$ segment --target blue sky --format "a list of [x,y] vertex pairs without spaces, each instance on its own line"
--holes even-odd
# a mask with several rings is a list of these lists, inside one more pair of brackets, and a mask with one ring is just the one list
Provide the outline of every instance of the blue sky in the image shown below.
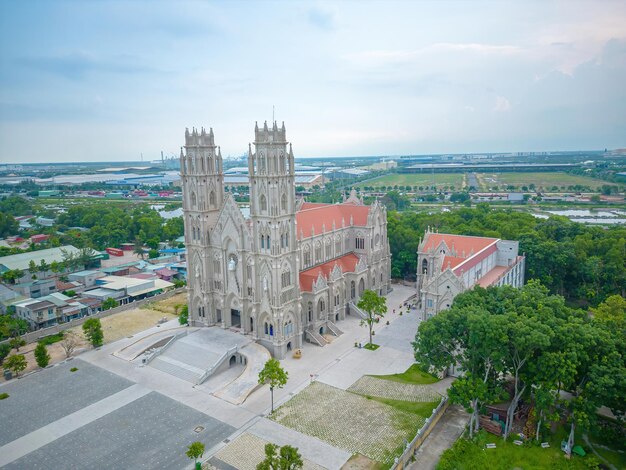
[[0,162],[138,160],[142,152],[146,161],[179,151],[186,127],[212,127],[224,155],[241,155],[253,137],[254,121],[271,120],[274,105],[276,120],[285,122],[297,156],[379,155],[612,148],[626,147],[626,1],[550,1],[314,2],[16,1],[0,0]]

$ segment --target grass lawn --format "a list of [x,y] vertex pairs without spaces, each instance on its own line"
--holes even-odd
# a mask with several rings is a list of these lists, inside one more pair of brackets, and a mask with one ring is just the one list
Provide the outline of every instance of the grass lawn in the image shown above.
[[376,344],[372,343],[368,343],[363,346],[365,350],[366,349],[374,351],[377,350],[380,346]]
[[537,190],[550,191],[553,186],[557,186],[559,189],[563,186],[567,189],[568,186],[573,186],[577,185],[588,186],[592,188],[596,188],[605,184],[612,184],[605,181],[583,176],[569,174],[564,172],[506,172],[502,173],[482,173],[478,175],[482,190],[495,186],[499,186],[501,190],[503,185],[525,186],[534,183]]
[[371,377],[403,383],[426,385],[438,382],[440,379],[421,370],[418,364],[413,364],[403,373],[388,375],[373,375]]
[[434,178],[432,174],[428,173],[412,174],[400,174],[392,173],[362,182],[358,186],[372,186],[372,187],[401,185],[402,186],[427,186],[429,187],[433,185],[433,179],[435,187],[454,186],[457,190],[461,190],[464,180],[464,175],[461,173],[435,173]]
[[[452,448],[445,451],[437,467],[438,470],[464,470],[484,468],[484,469],[509,470],[513,468],[522,468],[526,470],[561,469],[571,469],[575,470],[588,468],[587,463],[593,461],[595,457],[582,457],[574,456],[568,461],[560,449],[560,443],[565,431],[554,434],[550,442],[551,448],[544,449],[537,445],[531,445],[517,446],[510,441],[506,442],[500,437],[489,434],[484,431],[480,431],[477,437],[472,441],[462,438],[457,441]],[[486,443],[496,443],[496,449],[485,449]]]

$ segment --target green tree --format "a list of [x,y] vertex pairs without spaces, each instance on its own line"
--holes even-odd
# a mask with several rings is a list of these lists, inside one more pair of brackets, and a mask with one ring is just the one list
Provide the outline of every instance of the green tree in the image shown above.
[[26,345],[26,341],[21,337],[17,336],[12,338],[9,341],[9,345],[10,345],[12,349],[17,349],[15,350],[19,352],[19,348]]
[[0,364],[1,366],[3,362],[6,357],[7,357],[11,350],[11,346],[9,344],[5,343],[1,343],[0,346]]
[[39,367],[44,368],[48,365],[51,357],[47,351],[45,344],[39,342],[34,351],[35,358],[37,363]]
[[142,260],[146,258],[145,257],[146,253],[141,243],[140,242],[136,242],[134,248],[133,253],[141,257]]
[[2,275],[2,280],[7,283],[11,284],[15,284],[17,280],[21,278],[23,276],[23,272],[18,269],[14,269],[16,270],[11,270],[5,271]]
[[202,458],[205,450],[205,445],[198,441],[191,443],[186,452],[187,457],[193,460],[197,468],[198,466],[198,459]]
[[83,323],[82,328],[85,335],[88,340],[93,346],[95,348],[102,346],[103,342],[103,334],[100,320],[96,318],[90,318]]
[[17,377],[19,373],[25,370],[27,366],[27,362],[24,355],[20,354],[12,355],[5,359],[4,364],[5,368],[13,371]]
[[369,289],[364,291],[357,305],[357,307],[366,313],[366,318],[360,323],[367,325],[369,330],[369,343],[373,345],[372,338],[372,332],[374,323],[379,319],[383,317],[387,311],[387,307],[385,302],[385,298],[380,296],[375,292]]
[[286,445],[280,448],[276,445],[271,443],[265,444],[265,459],[257,465],[256,470],[298,470],[303,468],[303,461],[298,449],[288,445]]
[[33,275],[37,273],[39,270],[39,269],[36,263],[32,260],[30,260],[28,269],[29,273],[33,274]]
[[269,383],[271,395],[271,413],[273,413],[274,407],[273,392],[275,387],[282,388],[287,382],[288,378],[288,374],[281,366],[279,360],[272,358],[265,363],[264,367],[260,372],[258,378],[258,383],[261,384]]
[[46,261],[45,259],[41,259],[39,266],[39,271],[43,273],[47,272],[50,268],[50,266]]
[[110,297],[108,297],[103,301],[102,305],[102,309],[103,311],[118,307],[118,302],[114,299]]
[[0,239],[18,233],[19,228],[19,224],[16,220],[11,214],[6,214],[0,211]]
[[159,257],[159,253],[158,250],[154,249],[150,249],[148,253],[148,258],[150,259],[154,259]]
[[179,324],[184,325],[188,324],[188,305],[184,305],[181,310],[178,320],[179,320]]

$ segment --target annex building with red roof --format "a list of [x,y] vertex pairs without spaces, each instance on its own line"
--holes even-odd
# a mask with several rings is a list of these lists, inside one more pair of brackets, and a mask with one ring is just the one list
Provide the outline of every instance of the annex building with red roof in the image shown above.
[[455,296],[478,285],[484,288],[491,286],[509,285],[520,288],[524,282],[525,257],[519,255],[519,242],[494,238],[444,234],[435,232],[428,228],[418,247],[417,274],[417,297],[418,315],[424,320],[430,318],[442,310],[450,307]]
[[250,190],[250,217],[245,217],[232,196],[224,190],[224,176],[221,153],[211,129],[193,129],[185,132],[185,145],[180,158],[188,274],[189,318],[191,326],[219,326],[248,335],[278,358],[284,358],[289,350],[300,348],[305,340],[321,346],[328,344],[325,335],[341,335],[340,326],[346,315],[362,315],[355,305],[364,291],[369,288],[384,296],[390,289],[390,257],[385,207],[377,202],[366,206],[354,191],[339,204],[310,203],[296,198],[294,154],[286,136],[285,126],[271,125],[255,126],[253,143],[249,144],[248,167]]

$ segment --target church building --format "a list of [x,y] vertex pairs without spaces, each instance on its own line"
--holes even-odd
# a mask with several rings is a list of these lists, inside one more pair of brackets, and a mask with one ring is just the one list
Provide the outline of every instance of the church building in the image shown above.
[[219,326],[239,331],[265,346],[275,357],[283,358],[289,350],[302,347],[303,339],[322,346],[327,343],[324,334],[341,335],[340,325],[345,316],[359,314],[355,304],[365,289],[372,289],[383,295],[390,290],[390,258],[385,207],[376,202],[367,206],[354,192],[340,204],[315,204],[296,199],[294,157],[291,145],[287,140],[284,122],[280,128],[275,121],[270,129],[266,122],[262,128],[255,126],[255,139],[248,149],[248,166],[250,182],[250,218],[245,217],[231,195],[225,192],[221,151],[215,144],[213,129],[187,130],[180,160],[188,267],[189,322],[193,326]]
[[450,307],[455,296],[477,285],[483,287],[507,285],[522,287],[524,283],[525,256],[518,256],[519,242],[502,240],[495,238],[443,234],[432,232],[429,227],[418,247],[417,272],[417,298],[418,316],[423,320],[427,320],[442,310]]

